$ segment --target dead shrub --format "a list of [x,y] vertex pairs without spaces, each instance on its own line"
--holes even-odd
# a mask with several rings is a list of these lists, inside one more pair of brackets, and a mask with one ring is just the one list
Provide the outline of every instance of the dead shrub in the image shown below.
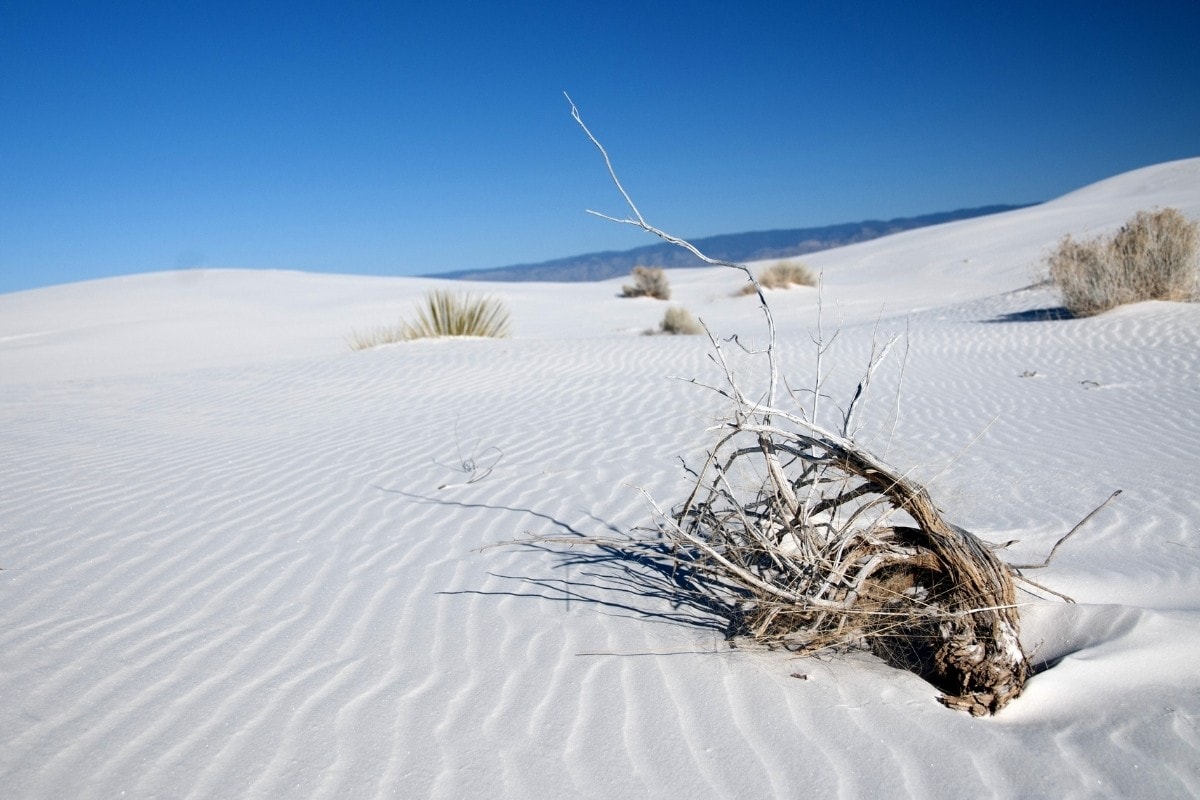
[[[758,284],[765,289],[786,289],[792,286],[817,286],[817,277],[807,266],[799,262],[779,261],[762,271],[758,276]],[[748,284],[741,289],[738,294],[743,295],[755,294],[756,290],[752,284]]]
[[1186,301],[1196,299],[1200,280],[1200,262],[1196,259],[1200,245],[1200,223],[1190,222],[1176,209],[1169,208],[1153,212],[1140,211],[1112,236],[1080,241],[1066,235],[1047,260],[1049,275],[1061,294],[1063,305],[1074,315],[1080,317],[1098,314],[1124,304],[1150,300]]
[[665,313],[657,332],[672,335],[698,335],[704,333],[704,329],[698,320],[688,311],[682,307],[672,306]]
[[[655,526],[625,535],[565,538],[570,545],[589,543],[669,578],[673,606],[702,609],[729,619],[729,634],[807,654],[831,648],[868,647],[892,663],[917,672],[943,691],[943,703],[976,715],[995,713],[1023,690],[1030,666],[1020,644],[1014,573],[981,539],[945,520],[925,488],[881,460],[856,440],[864,398],[895,340],[874,352],[850,401],[835,412],[825,402],[820,357],[829,345],[817,334],[818,363],[811,390],[805,394],[781,379],[776,329],[769,304],[759,292],[767,337],[766,348],[746,348],[736,336],[721,341],[710,334],[712,357],[725,378],[707,387],[730,403],[716,429],[720,433],[700,465],[684,465],[693,486],[685,500],[668,513],[646,494],[654,510]],[[586,127],[572,103],[572,115],[600,151],[632,214],[625,218],[603,217],[635,226],[687,249],[706,263],[741,270],[757,290],[759,282],[746,266],[707,257],[691,244],[648,224],[619,183],[605,150]],[[724,348],[731,343],[766,365],[764,384],[747,386],[744,370],[730,367]],[[561,539],[549,535],[524,542],[537,545]],[[780,405],[782,382],[791,401]]]
[[658,531],[697,590],[737,611],[730,634],[803,654],[863,646],[895,666],[918,673],[942,691],[942,703],[978,715],[994,713],[1021,692],[1030,670],[1018,640],[1019,620],[1011,571],[978,538],[946,521],[924,488],[870,454],[843,431],[823,429],[800,415],[747,403],[731,377],[724,390],[739,398],[725,424],[725,432],[696,474],[693,491],[684,503],[660,518]]
[[646,296],[662,300],[668,300],[670,296],[669,284],[664,269],[655,267],[634,266],[631,274],[634,280],[633,285],[626,285],[622,287],[622,297],[641,297]]

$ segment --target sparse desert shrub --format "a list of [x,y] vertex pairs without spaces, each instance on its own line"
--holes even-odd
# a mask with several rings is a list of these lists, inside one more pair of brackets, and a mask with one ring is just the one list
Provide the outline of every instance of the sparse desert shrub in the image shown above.
[[365,331],[354,330],[347,339],[347,343],[352,350],[365,350],[384,345],[405,341],[403,324],[387,326],[378,326]]
[[698,335],[703,333],[704,329],[695,317],[688,311],[682,307],[672,306],[665,313],[658,332],[665,334],[680,335]]
[[434,290],[427,294],[418,308],[416,320],[392,326],[382,326],[363,333],[353,332],[349,340],[350,347],[356,350],[421,338],[470,337],[505,338],[510,333],[510,315],[504,304],[493,298],[459,294],[445,290]]
[[1076,316],[1088,316],[1104,312],[1119,305],[1147,300],[1183,301],[1196,299],[1200,274],[1197,253],[1200,248],[1200,223],[1190,222],[1176,209],[1169,208],[1153,212],[1140,211],[1111,237],[1099,237],[1082,242],[1066,235],[1047,260],[1050,277],[1060,292],[1064,306]]
[[[1014,569],[1000,560],[986,543],[944,519],[927,490],[902,471],[886,464],[858,441],[860,405],[895,339],[874,352],[849,404],[832,412],[825,398],[819,361],[810,392],[799,393],[781,379],[777,334],[769,304],[760,293],[767,342],[764,349],[748,349],[735,337],[712,340],[712,360],[724,372],[724,381],[706,387],[731,402],[715,440],[700,463],[684,464],[693,486],[684,501],[668,512],[645,493],[655,512],[654,525],[611,536],[534,537],[526,542],[538,546],[554,541],[593,543],[606,561],[616,555],[642,567],[656,598],[670,597],[676,606],[726,618],[728,634],[805,653],[868,645],[890,662],[917,672],[942,690],[944,704],[976,714],[994,713],[1022,691],[1031,666],[1020,645]],[[632,215],[606,218],[636,226],[688,250],[707,264],[739,269],[754,283],[756,279],[746,266],[705,256],[691,244],[648,224],[619,183],[606,151],[586,127],[572,103],[572,115],[599,150]],[[732,342],[750,358],[766,359],[758,378],[749,378],[726,359],[724,344]],[[638,571],[630,569],[620,578],[623,593],[637,585]],[[819,336],[815,340],[819,355],[829,344]]]
[[622,297],[638,297],[647,296],[666,301],[671,296],[667,278],[663,268],[635,266],[632,271],[634,284],[622,286]]
[[[758,276],[758,282],[765,289],[786,289],[793,285],[802,286],[817,286],[817,278],[807,266],[799,262],[779,261],[761,272]],[[740,290],[739,294],[746,295],[755,293],[755,288],[752,284],[748,284]]]

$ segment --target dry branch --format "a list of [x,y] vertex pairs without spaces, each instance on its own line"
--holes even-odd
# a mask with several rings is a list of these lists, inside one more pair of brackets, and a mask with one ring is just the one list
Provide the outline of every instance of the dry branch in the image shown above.
[[1042,562],[1034,564],[1010,564],[1011,568],[1016,570],[1029,569],[1041,569],[1049,566],[1053,558],[1061,545],[1081,528],[1110,502],[1121,494],[1122,490],[1118,489],[1114,492],[1084,517],[1054,544],[1050,552]]
[[[635,226],[686,249],[706,263],[741,270],[757,294],[767,328],[768,384],[760,394],[745,391],[726,362],[720,341],[710,334],[714,361],[724,370],[725,385],[711,388],[732,402],[718,441],[694,476],[696,482],[686,501],[669,513],[653,502],[658,526],[645,537],[601,542],[638,558],[667,553],[681,590],[708,599],[713,607],[729,609],[731,634],[803,653],[832,647],[867,646],[894,664],[916,671],[942,690],[944,704],[979,714],[994,713],[1021,692],[1030,668],[1018,640],[1019,621],[1012,572],[979,538],[947,522],[922,487],[854,442],[856,414],[873,378],[895,343],[890,340],[873,355],[856,393],[835,427],[822,426],[818,418],[821,377],[819,364],[811,410],[778,407],[779,374],[774,317],[755,275],[746,266],[708,257],[689,243],[648,224],[620,183],[608,154],[570,103],[572,116],[603,156],[608,172],[632,213],[624,219],[591,212],[606,219]],[[819,355],[828,345],[819,333],[816,342]]]

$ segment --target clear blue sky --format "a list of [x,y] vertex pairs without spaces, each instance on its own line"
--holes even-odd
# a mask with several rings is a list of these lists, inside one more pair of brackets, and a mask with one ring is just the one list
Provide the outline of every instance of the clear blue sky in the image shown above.
[[570,92],[650,222],[686,237],[902,216],[994,203],[1043,200],[1122,171],[1200,153],[1200,2],[872,2],[514,3],[51,2],[0,0],[0,292],[117,274],[194,267],[274,268],[398,275],[506,265],[651,243],[645,234],[588,216],[584,208],[624,213],[597,154],[571,120],[562,91]]

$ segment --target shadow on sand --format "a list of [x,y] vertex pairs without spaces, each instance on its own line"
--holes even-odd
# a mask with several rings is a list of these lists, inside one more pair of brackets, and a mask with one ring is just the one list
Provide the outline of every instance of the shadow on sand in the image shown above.
[[545,569],[546,561],[530,560],[530,573],[513,575],[489,572],[494,577],[520,584],[509,591],[466,589],[441,591],[440,595],[468,595],[527,598],[567,604],[584,603],[611,615],[688,627],[731,639],[740,614],[735,606],[722,603],[700,590],[688,568],[677,561],[663,544],[633,544],[644,541],[595,516],[590,516],[600,533],[586,533],[549,514],[527,508],[455,501],[376,486],[381,491],[402,495],[418,502],[465,509],[478,509],[523,514],[546,523],[551,530],[485,546],[481,550],[500,548],[523,548],[552,556],[553,564],[547,574],[539,574]]
[[1063,306],[1027,310],[1006,314],[990,319],[981,321],[987,323],[1039,322],[1077,319],[1075,315]]

